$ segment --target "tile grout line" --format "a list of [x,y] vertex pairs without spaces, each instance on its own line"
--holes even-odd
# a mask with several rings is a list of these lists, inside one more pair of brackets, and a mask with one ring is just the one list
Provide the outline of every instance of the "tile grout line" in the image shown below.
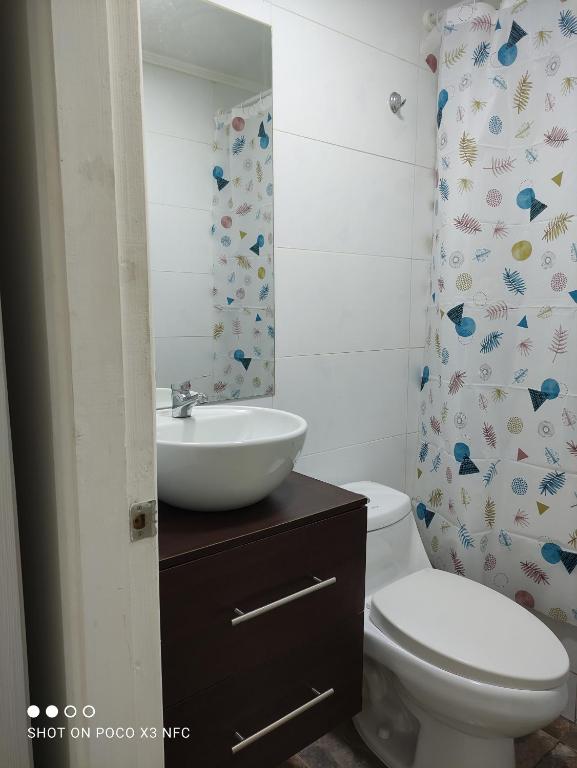
[[[427,71],[425,66],[405,58],[379,47],[360,38],[347,33],[304,15],[286,7],[273,0],[270,4],[272,8],[276,8],[291,14],[308,22],[314,24],[334,33],[356,42],[381,53],[396,59],[417,69]],[[274,26],[271,18],[271,27]]]
[[181,209],[206,213],[210,214],[213,211],[210,209],[187,205],[181,203],[167,202],[161,202],[149,199],[147,201],[147,206],[153,205],[157,206],[173,208]]
[[413,167],[420,167],[430,171],[435,169],[431,166],[422,165],[413,161],[405,160],[391,156],[377,153],[347,145],[340,144],[327,140],[305,135],[279,128],[274,128],[273,132],[299,138],[305,140],[311,141],[346,150],[366,155],[371,157],[375,157]]
[[212,145],[210,141],[203,141],[199,139],[194,139],[190,137],[182,136],[171,132],[155,130],[151,129],[145,129],[145,136],[148,134],[159,136],[162,136],[201,145],[206,147],[211,148]]
[[[364,258],[389,259],[394,259],[403,262],[411,262],[412,260],[411,256],[397,256],[381,253],[369,253],[342,251],[334,250],[318,249],[304,248],[292,246],[276,245],[275,250],[302,252],[310,254],[316,253],[325,255],[346,256],[352,256]],[[423,261],[426,259],[420,259],[416,258],[415,261]]]
[[357,443],[348,444],[340,446],[328,448],[322,450],[304,454],[301,454],[300,459],[307,457],[317,456],[332,452],[353,448],[372,445],[401,437],[405,437],[407,433],[405,432],[399,432],[399,433],[384,436],[374,439]]

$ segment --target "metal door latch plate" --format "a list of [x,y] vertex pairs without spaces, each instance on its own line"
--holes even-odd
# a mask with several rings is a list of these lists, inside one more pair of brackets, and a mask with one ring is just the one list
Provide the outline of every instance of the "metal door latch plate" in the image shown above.
[[129,514],[130,532],[130,537],[132,542],[145,538],[154,537],[157,533],[156,504],[156,499],[144,502],[136,502],[131,505]]

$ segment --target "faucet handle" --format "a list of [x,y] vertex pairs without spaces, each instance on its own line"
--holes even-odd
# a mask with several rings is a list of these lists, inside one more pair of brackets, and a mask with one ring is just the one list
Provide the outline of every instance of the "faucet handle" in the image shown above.
[[172,398],[172,416],[176,418],[185,418],[190,416],[190,409],[194,406],[208,403],[209,399],[206,394],[197,392],[191,389],[191,382],[188,380],[179,384],[171,384]]
[[189,379],[179,384],[171,384],[171,390],[174,397],[175,392],[179,394],[185,395],[189,394],[191,390],[191,383]]

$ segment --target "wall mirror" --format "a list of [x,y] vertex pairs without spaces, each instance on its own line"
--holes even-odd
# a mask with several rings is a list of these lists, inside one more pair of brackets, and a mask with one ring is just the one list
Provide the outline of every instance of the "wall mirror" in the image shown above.
[[[193,388],[208,395],[211,401],[252,398],[274,393],[273,162],[271,40],[270,27],[202,0],[141,0],[143,67],[143,111],[151,288],[157,388],[166,388],[189,379]],[[168,393],[164,390],[163,406]]]

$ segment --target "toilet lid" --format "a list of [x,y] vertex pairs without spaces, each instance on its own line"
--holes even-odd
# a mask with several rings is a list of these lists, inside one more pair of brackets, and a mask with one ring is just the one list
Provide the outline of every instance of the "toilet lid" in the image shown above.
[[408,651],[437,666],[464,677],[500,686],[530,690],[547,690],[561,685],[569,670],[568,656],[560,641],[539,619],[513,601],[487,587],[460,576],[428,568],[403,577],[373,594],[370,616],[373,623]]

